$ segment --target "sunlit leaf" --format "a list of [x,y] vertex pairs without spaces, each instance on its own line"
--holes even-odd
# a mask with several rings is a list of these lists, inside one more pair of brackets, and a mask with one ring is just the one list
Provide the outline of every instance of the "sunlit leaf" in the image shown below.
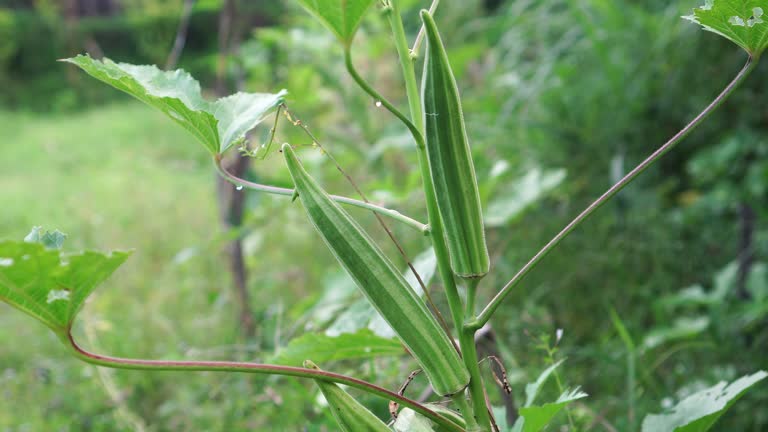
[[333,32],[344,45],[348,47],[351,43],[358,28],[366,12],[376,0],[299,0],[299,3],[309,12],[323,23],[327,28]]
[[275,360],[276,363],[295,366],[301,366],[305,360],[310,359],[325,363],[332,361],[390,356],[399,356],[403,354],[404,350],[400,342],[394,339],[380,337],[367,330],[362,330],[355,333],[347,333],[334,337],[313,333],[304,335],[292,340],[288,345],[280,351]]
[[751,387],[758,382],[768,377],[768,373],[761,371],[751,375],[745,376],[729,384],[721,382],[714,386],[696,393],[684,399],[668,412],[661,414],[652,414],[645,417],[642,426],[642,432],[704,432],[710,429],[719,418]]
[[710,319],[705,316],[691,318],[687,317],[679,317],[671,326],[667,327],[657,328],[649,332],[645,337],[642,344],[642,350],[648,350],[653,349],[663,344],[671,341],[691,338],[701,333],[709,327]]
[[33,227],[31,231],[24,239],[26,242],[43,244],[46,248],[53,249],[61,249],[66,238],[66,235],[58,230],[50,231],[45,230],[41,227]]
[[570,403],[576,400],[587,397],[587,394],[577,389],[566,391],[554,402],[538,406],[533,405],[521,408],[519,412],[520,416],[512,429],[512,432],[537,432],[542,431],[563,408]]
[[275,94],[261,93],[238,93],[212,102],[203,98],[200,85],[192,76],[183,70],[163,71],[154,66],[134,65],[123,63],[116,63],[108,59],[96,60],[85,54],[73,58],[62,60],[78,66],[90,75],[158,109],[195,136],[211,154],[221,153],[245,139],[245,134],[262,121],[267,114],[281,103],[286,92],[284,90]]
[[0,299],[15,308],[35,318],[50,328],[61,337],[65,336],[71,327],[76,316],[86,299],[98,285],[108,278],[128,257],[130,253],[117,251],[107,254],[97,252],[63,253],[55,249],[47,248],[45,244],[38,242],[1,241],[0,246]]
[[684,18],[702,25],[704,29],[718,34],[732,41],[754,56],[759,56],[768,45],[768,18],[765,14],[768,10],[768,0],[706,0],[704,5],[694,10],[692,15],[686,16]]
[[485,226],[490,227],[498,227],[506,225],[521,215],[524,211],[562,183],[566,176],[566,170],[560,169],[545,171],[537,168],[530,171],[523,177],[504,188],[489,204],[485,213]]
[[400,412],[397,419],[391,427],[397,432],[436,432],[431,421],[410,409],[405,408]]

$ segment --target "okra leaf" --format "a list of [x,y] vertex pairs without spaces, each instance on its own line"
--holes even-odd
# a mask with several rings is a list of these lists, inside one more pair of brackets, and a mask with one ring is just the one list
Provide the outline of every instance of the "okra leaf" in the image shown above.
[[651,414],[646,416],[642,424],[642,432],[649,432],[665,431],[674,432],[704,432],[710,429],[719,418],[751,387],[768,376],[765,371],[760,371],[754,374],[742,377],[730,384],[723,381],[714,386],[696,393],[684,399],[668,412],[661,414]]
[[768,46],[768,16],[763,15],[768,11],[768,0],[706,0],[704,5],[693,10],[693,15],[682,17],[699,24],[706,30],[716,33],[730,40],[743,48],[751,55],[758,57]]
[[299,0],[299,2],[307,11],[318,19],[330,30],[335,34],[345,47],[349,47],[360,24],[365,14],[375,0]]
[[301,366],[305,360],[310,359],[323,363],[334,361],[350,359],[359,359],[389,356],[398,356],[404,353],[401,343],[396,339],[379,337],[369,330],[362,330],[355,333],[346,333],[335,337],[312,333],[303,335],[293,340],[277,354],[275,363],[293,366]]
[[581,391],[578,388],[570,391],[566,391],[554,402],[538,406],[533,405],[524,407],[520,409],[520,416],[511,431],[514,432],[537,432],[542,431],[563,408],[570,403],[576,400],[587,397],[587,394]]
[[276,94],[266,93],[239,93],[211,102],[203,97],[200,85],[190,74],[180,69],[172,71],[162,71],[155,66],[115,63],[109,59],[97,60],[87,55],[80,55],[76,57],[62,60],[76,65],[93,77],[122,91],[161,111],[197,138],[211,154],[218,154],[243,141],[246,133],[255,127],[275,108],[281,103],[286,93],[284,89]]
[[72,325],[77,314],[87,298],[95,288],[110,276],[129,256],[130,252],[116,251],[107,254],[90,251],[75,253],[65,253],[49,247],[50,243],[46,239],[52,237],[61,239],[63,234],[57,232],[40,235],[38,228],[24,241],[0,241],[0,300],[40,321],[52,330],[60,337],[65,337]]

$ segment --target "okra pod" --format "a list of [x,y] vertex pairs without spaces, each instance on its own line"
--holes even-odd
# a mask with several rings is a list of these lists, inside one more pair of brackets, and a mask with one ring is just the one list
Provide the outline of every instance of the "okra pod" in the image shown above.
[[326,244],[366,297],[391,327],[425,372],[436,392],[444,396],[455,394],[465,388],[469,381],[469,375],[458,354],[435,318],[392,263],[368,235],[339,205],[335,203],[316,181],[306,172],[290,145],[285,144],[282,149],[298,195],[310,220]]
[[[387,425],[335,383],[327,382],[317,378],[315,381],[323,394],[331,409],[333,415],[343,432],[391,432]],[[304,366],[309,369],[321,370],[312,362],[308,360],[304,362]]]
[[486,244],[480,199],[472,157],[467,136],[458,88],[436,25],[428,11],[422,10],[421,15],[424,24],[427,43],[422,82],[422,94],[426,149],[439,212],[444,228],[452,269],[456,275],[462,278],[480,278],[489,271],[490,262]]

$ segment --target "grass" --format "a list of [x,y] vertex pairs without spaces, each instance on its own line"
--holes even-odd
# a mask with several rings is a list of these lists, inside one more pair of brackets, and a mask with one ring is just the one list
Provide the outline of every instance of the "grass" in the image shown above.
[[[223,262],[216,236],[220,234],[214,188],[214,171],[203,150],[181,129],[139,103],[121,103],[76,114],[48,116],[2,112],[0,121],[0,238],[22,238],[34,224],[59,229],[70,235],[64,249],[136,249],[128,263],[96,293],[84,310],[79,321],[89,323],[89,335],[79,329],[80,340],[102,351],[118,355],[156,357],[180,357],[191,347],[234,344],[236,337],[227,273],[217,270]],[[161,430],[175,425],[179,431],[188,428],[174,413],[186,404],[172,402],[177,388],[171,375],[144,376],[133,372],[110,372],[106,380],[114,380],[112,400],[95,369],[71,358],[45,328],[3,304],[0,308],[0,391],[0,430],[137,430],[120,412],[123,398],[143,417],[175,419]],[[205,375],[190,375],[184,382],[194,392],[179,398],[195,397],[194,388],[212,392]],[[206,405],[198,403],[201,416]],[[206,253],[189,253],[208,249]]]

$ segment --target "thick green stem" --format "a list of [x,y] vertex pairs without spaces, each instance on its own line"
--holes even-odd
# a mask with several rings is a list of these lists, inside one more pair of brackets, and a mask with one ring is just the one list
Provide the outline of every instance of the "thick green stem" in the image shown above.
[[[341,196],[331,195],[331,199],[337,202],[370,210],[388,217],[403,223],[425,234],[429,232],[429,227],[422,223],[402,214],[398,211],[375,205],[374,204]],[[259,184],[242,179],[228,172],[222,165],[221,157],[215,157],[214,161],[217,171],[224,179],[238,187],[284,196],[295,196],[295,189],[284,188]]]
[[452,397],[452,399],[459,411],[465,419],[466,423],[466,427],[468,431],[477,430],[478,426],[477,422],[472,414],[472,410],[470,406],[467,401],[466,396],[463,390]]
[[429,169],[425,147],[423,143],[423,117],[420,95],[417,84],[414,66],[404,29],[397,0],[390,0],[391,9],[387,12],[403,72],[412,120],[417,126],[418,137],[414,133],[414,138],[417,142],[417,152],[427,206],[430,233],[437,261],[438,270],[444,285],[446,296],[451,314],[458,333],[463,360],[470,374],[470,382],[469,391],[474,412],[465,412],[465,418],[479,422],[479,431],[488,431],[490,427],[490,418],[485,406],[485,392],[479,368],[474,339],[474,330],[464,331],[463,307],[449,259],[448,251],[438,210],[434,187]]
[[488,321],[504,299],[542,259],[578,226],[606,202],[673,148],[700,124],[717,108],[723,103],[754,69],[757,64],[757,59],[749,57],[743,68],[721,93],[700,113],[688,124],[674,136],[591,204],[562,230],[532,258],[518,272],[500,291],[489,303],[475,321],[466,323],[467,328],[479,329]]
[[240,362],[218,361],[178,361],[131,359],[106,356],[88,352],[77,344],[70,333],[65,341],[76,357],[88,363],[100,366],[119,369],[163,371],[187,371],[237,372],[288,376],[328,381],[349,386],[400,404],[421,414],[451,431],[462,432],[462,428],[448,419],[436,413],[420,403],[365,381],[351,377],[326,371],[288,366]]

